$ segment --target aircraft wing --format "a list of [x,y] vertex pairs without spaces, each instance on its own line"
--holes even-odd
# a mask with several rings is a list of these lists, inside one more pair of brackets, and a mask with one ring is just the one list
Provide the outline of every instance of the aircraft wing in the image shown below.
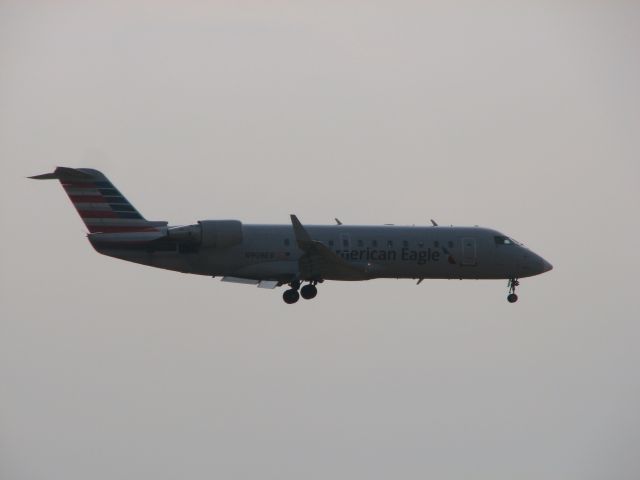
[[338,278],[342,279],[346,278],[351,279],[365,279],[369,277],[368,272],[372,266],[368,264],[355,265],[347,261],[338,255],[321,242],[316,240],[313,240],[296,215],[291,214],[291,219],[296,240],[299,248],[306,253],[300,259],[300,271],[302,278],[318,278],[329,279]]

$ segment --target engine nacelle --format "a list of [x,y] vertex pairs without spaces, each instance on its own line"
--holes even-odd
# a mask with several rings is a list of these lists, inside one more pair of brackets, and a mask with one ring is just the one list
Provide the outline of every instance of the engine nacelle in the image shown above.
[[240,244],[243,238],[242,229],[242,222],[235,220],[202,220],[197,224],[180,227],[175,227],[168,230],[168,238],[182,244],[191,245],[196,245],[207,248],[225,248]]
[[197,222],[201,229],[201,244],[204,247],[219,248],[225,248],[240,244],[243,240],[242,223],[236,220],[205,220]]

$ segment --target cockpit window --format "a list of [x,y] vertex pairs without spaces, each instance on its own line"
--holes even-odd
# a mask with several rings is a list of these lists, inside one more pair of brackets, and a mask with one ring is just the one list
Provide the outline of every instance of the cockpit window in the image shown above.
[[496,245],[508,245],[517,244],[513,240],[505,236],[496,236],[494,237]]

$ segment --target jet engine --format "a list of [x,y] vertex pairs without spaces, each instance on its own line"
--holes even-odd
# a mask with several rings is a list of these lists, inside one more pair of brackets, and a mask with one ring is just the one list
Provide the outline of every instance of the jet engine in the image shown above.
[[235,220],[203,220],[193,225],[169,228],[167,234],[167,238],[182,244],[192,245],[207,248],[225,248],[240,244],[243,238],[242,227],[242,222]]

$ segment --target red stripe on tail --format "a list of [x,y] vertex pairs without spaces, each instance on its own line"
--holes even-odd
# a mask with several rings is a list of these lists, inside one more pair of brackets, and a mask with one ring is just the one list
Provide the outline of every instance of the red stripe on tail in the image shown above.
[[102,196],[85,196],[69,195],[69,197],[73,203],[107,203],[106,197]]
[[118,213],[108,210],[100,210],[82,211],[78,210],[78,212],[83,219],[100,218],[119,218]]

